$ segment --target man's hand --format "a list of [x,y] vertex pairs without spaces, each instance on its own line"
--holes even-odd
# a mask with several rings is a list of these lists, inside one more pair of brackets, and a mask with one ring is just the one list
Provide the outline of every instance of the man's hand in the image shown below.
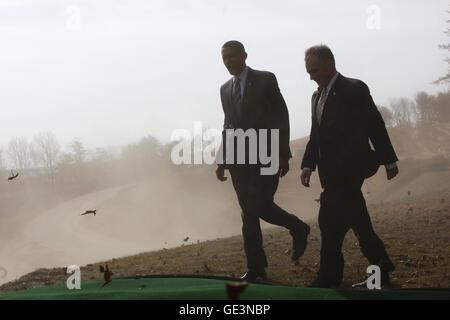
[[279,160],[279,176],[282,177],[288,173],[289,169],[289,160],[288,158],[280,157]]
[[216,170],[216,173],[217,179],[221,181],[222,182],[227,180],[227,177],[225,177],[225,171],[224,173],[225,169],[224,166],[220,166],[220,164]]
[[306,187],[310,187],[310,184],[309,184],[312,171],[311,169],[305,168],[302,170],[301,177],[301,181],[302,185]]
[[387,167],[386,169],[387,179],[390,180],[396,176],[399,172],[399,170],[397,166],[395,166],[393,167],[388,169]]

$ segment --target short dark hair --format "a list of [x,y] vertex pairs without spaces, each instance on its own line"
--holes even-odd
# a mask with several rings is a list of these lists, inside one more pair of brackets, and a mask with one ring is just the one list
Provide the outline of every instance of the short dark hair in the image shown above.
[[229,47],[234,47],[238,49],[243,53],[245,53],[245,49],[243,44],[240,42],[236,40],[230,40],[223,44],[222,48]]
[[323,60],[325,60],[330,59],[334,64],[335,62],[334,56],[331,50],[327,45],[321,44],[320,45],[316,45],[309,48],[305,51],[305,60],[310,56],[314,55],[318,57]]

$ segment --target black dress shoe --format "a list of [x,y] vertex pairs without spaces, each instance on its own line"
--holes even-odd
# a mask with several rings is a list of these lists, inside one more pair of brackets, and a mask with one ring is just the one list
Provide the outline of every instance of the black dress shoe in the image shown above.
[[258,277],[264,279],[262,280],[267,280],[267,276],[265,271],[264,269],[258,270],[249,269],[240,279],[246,281],[256,281]]
[[382,272],[387,272],[385,273],[391,272],[395,270],[395,267],[391,260],[388,258],[384,259],[381,259],[379,263],[376,263],[380,268]]
[[319,283],[320,282],[316,279],[312,281],[307,287],[312,288],[320,288]]
[[387,259],[381,259],[381,260],[378,264],[381,270],[381,285],[382,287],[386,287],[391,286],[389,273],[395,270],[395,266],[389,258],[385,258]]
[[385,286],[389,287],[391,285],[390,280],[389,273],[387,272],[383,272],[382,270],[381,275],[381,280],[380,278],[381,286],[383,287],[387,287]]
[[307,239],[310,232],[310,227],[306,224],[303,228],[295,230],[290,232],[293,238],[293,244],[291,258],[294,261],[301,257],[305,251],[307,246]]

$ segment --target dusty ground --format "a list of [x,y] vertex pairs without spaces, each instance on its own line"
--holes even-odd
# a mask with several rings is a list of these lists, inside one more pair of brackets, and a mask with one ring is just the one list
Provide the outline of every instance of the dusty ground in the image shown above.
[[[39,277],[48,282],[48,269],[57,268],[54,272],[66,278],[61,269],[69,265],[87,266],[83,269],[83,278],[98,277],[98,263],[91,267],[87,264],[114,258],[121,262],[123,257],[128,257],[128,272],[120,264],[116,275],[139,273],[182,273],[209,274],[218,271],[238,276],[245,271],[241,237],[229,237],[240,234],[241,225],[240,210],[228,171],[228,181],[221,183],[215,177],[215,166],[204,165],[175,170],[158,178],[133,182],[128,185],[112,186],[59,201],[51,205],[42,199],[38,191],[25,188],[28,205],[13,202],[10,210],[0,210],[0,285],[17,280],[35,270],[44,269]],[[441,214],[443,222],[448,211],[445,206],[448,201],[450,174],[449,125],[412,129],[393,128],[389,131],[398,154],[400,173],[395,179],[387,182],[384,168],[380,168],[377,174],[366,181],[362,189],[368,203],[376,206],[371,212],[375,220],[375,227],[391,250],[396,250],[396,245],[401,244],[397,261],[406,261],[405,252],[422,249],[425,258],[445,255],[445,247],[440,243],[448,240],[449,224],[428,226],[426,222],[434,224]],[[317,271],[319,244],[318,226],[314,226],[309,248],[298,266],[290,266],[289,255],[284,253],[291,246],[289,233],[262,222],[270,265],[268,271],[274,281],[298,285],[307,284]],[[316,171],[312,176],[310,189],[300,185],[300,164],[307,138],[290,142],[294,157],[290,162],[291,170],[280,181],[275,200],[282,208],[306,221],[316,221],[319,204],[313,200],[319,198],[321,190]],[[349,234],[344,250],[352,263],[345,271],[360,278],[364,275],[366,263],[356,247],[353,235]],[[21,193],[26,181],[19,180],[14,186]],[[97,209],[97,216],[79,214],[89,209]],[[178,255],[180,262],[169,262],[171,255]],[[444,239],[431,239],[435,230],[440,230],[436,236]],[[155,251],[164,247],[170,249],[160,253]],[[194,257],[194,262],[186,262],[189,257]],[[182,241],[186,236],[190,237],[189,242]],[[437,286],[439,282],[435,281],[429,285]],[[201,245],[190,246],[192,241]],[[223,239],[218,241],[210,241],[217,238]],[[154,251],[143,255],[136,254]],[[216,253],[208,256],[209,251]],[[219,267],[222,262],[226,267]]]
[[[417,196],[411,195],[405,200],[369,206],[375,230],[384,242],[389,253],[397,268],[391,275],[393,287],[400,288],[450,288],[450,190],[438,196]],[[86,265],[81,268],[82,280],[102,278],[103,274],[99,273],[99,266],[107,263],[114,273],[113,277],[118,277],[154,274],[183,274],[224,276],[239,277],[246,269],[245,259],[241,235],[212,241],[199,242],[195,239],[183,240],[186,235],[180,235],[180,246],[172,249],[164,249]],[[291,238],[287,230],[279,228],[271,228],[263,231],[265,248],[269,263],[267,271],[269,278],[275,283],[296,286],[305,286],[314,279],[319,264],[320,236],[317,224],[313,222],[307,250],[296,266],[290,260]],[[52,269],[39,269],[16,280],[0,286],[0,292],[12,291],[64,283],[68,277],[62,267]],[[345,259],[344,289],[363,279],[368,263],[359,251],[356,238],[351,231],[347,235],[343,248]]]

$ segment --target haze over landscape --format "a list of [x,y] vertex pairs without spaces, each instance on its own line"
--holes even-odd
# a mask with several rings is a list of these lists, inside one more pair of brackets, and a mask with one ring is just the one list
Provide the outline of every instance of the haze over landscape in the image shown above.
[[[62,267],[74,264],[82,265],[129,255],[240,234],[241,230],[240,210],[230,180],[222,184],[215,179],[214,166],[199,166],[164,168],[162,164],[154,161],[147,166],[147,172],[136,166],[136,162],[128,158],[128,162],[103,163],[104,169],[96,162],[86,163],[80,167],[75,162],[69,170],[78,170],[88,177],[71,180],[72,189],[63,179],[53,187],[48,177],[30,176],[11,182],[6,181],[7,172],[1,181],[2,196],[2,223],[0,227],[0,248],[1,266],[9,271],[0,283],[15,279],[38,268]],[[388,183],[383,168],[363,186],[363,191],[369,204],[409,201],[437,196],[450,192],[449,184],[450,127],[448,124],[418,129],[410,128],[393,128],[389,130],[394,146],[399,146],[400,176]],[[314,222],[317,218],[318,205],[316,201],[321,191],[317,175],[313,175],[310,189],[301,187],[299,179],[299,164],[307,139],[301,139],[291,142],[291,148],[296,153],[291,162],[291,171],[281,180],[275,201],[304,220]],[[80,216],[83,211],[97,209],[97,215]],[[427,140],[425,133],[443,138],[432,141]],[[271,226],[263,222],[262,228]],[[182,242],[188,236],[190,241]],[[411,136],[419,137],[411,140]]]
[[329,44],[336,57],[337,69],[344,75],[364,80],[368,85],[377,104],[388,106],[392,98],[412,96],[421,89],[434,94],[443,87],[430,84],[445,68],[444,55],[437,45],[446,42],[446,26],[448,2],[444,0],[428,1],[323,1],[319,4],[308,1],[257,1],[229,1],[183,0],[171,1],[77,0],[1,0],[0,5],[0,85],[3,89],[0,116],[4,120],[0,129],[0,145],[5,145],[15,136],[31,138],[40,131],[53,131],[65,148],[73,139],[79,139],[89,148],[119,146],[134,142],[149,134],[167,143],[176,128],[192,130],[194,121],[199,120],[209,127],[222,128],[223,118],[218,89],[230,77],[221,60],[220,47],[226,40],[235,39],[243,41],[248,53],[247,64],[253,68],[275,72],[290,113],[292,140],[309,135],[310,115],[310,97],[316,86],[306,74],[303,59],[304,52],[309,46],[319,43]]
[[[241,234],[240,210],[230,181],[219,183],[214,175],[215,165],[174,165],[170,160],[170,136],[175,129],[182,128],[192,131],[194,122],[199,119],[205,127],[222,128],[223,118],[218,87],[230,77],[221,61],[220,47],[226,40],[237,39],[243,42],[249,55],[247,64],[255,69],[270,70],[276,74],[290,113],[292,159],[290,172],[281,180],[276,200],[282,207],[307,221],[316,221],[320,188],[317,175],[313,175],[311,189],[300,187],[299,168],[310,127],[310,96],[316,87],[304,71],[303,52],[310,44],[325,43],[334,51],[338,70],[347,76],[362,79],[369,85],[374,99],[382,112],[399,159],[400,175],[388,183],[383,168],[363,186],[366,198],[370,205],[405,203],[436,197],[450,192],[450,127],[448,82],[438,85],[431,83],[446,73],[445,52],[437,46],[447,42],[448,1],[400,1],[351,1],[311,3],[304,1],[260,1],[256,7],[252,2],[152,1],[5,1],[0,0],[0,83],[2,90],[0,141],[0,266],[6,270],[4,277],[0,269],[0,285],[36,269],[88,264],[115,258]],[[367,25],[374,12],[372,5],[379,9],[379,28]],[[11,171],[21,173],[17,179],[8,181]],[[92,208],[97,210],[97,215],[79,215]]]

